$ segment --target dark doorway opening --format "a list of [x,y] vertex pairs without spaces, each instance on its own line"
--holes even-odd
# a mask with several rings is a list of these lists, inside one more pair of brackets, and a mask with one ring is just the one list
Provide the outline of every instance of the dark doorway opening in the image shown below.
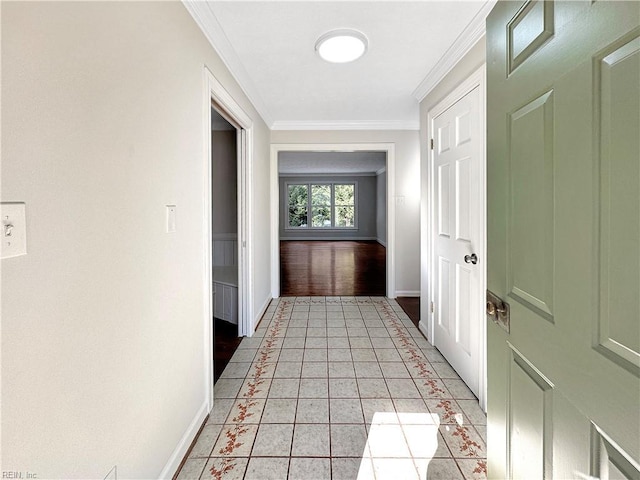
[[212,263],[214,295],[213,341],[214,383],[217,381],[240,343],[238,320],[238,158],[238,129],[213,107],[211,111],[212,193]]
[[280,279],[280,296],[385,296],[387,292],[387,151],[286,151],[278,152]]

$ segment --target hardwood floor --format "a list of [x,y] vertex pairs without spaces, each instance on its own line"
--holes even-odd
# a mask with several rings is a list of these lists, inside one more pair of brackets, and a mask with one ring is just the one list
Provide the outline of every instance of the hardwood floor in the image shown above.
[[419,328],[420,314],[420,297],[397,297],[396,300],[397,302],[403,310],[409,317],[411,319],[415,326]]
[[386,248],[374,241],[280,241],[280,262],[281,296],[384,296],[386,292]]

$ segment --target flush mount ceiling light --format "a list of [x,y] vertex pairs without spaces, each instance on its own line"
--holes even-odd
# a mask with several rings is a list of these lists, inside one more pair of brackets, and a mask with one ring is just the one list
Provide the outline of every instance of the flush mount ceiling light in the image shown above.
[[345,63],[354,61],[359,58],[366,52],[368,45],[368,39],[364,34],[358,31],[349,29],[340,29],[328,32],[321,36],[316,42],[315,49],[321,58],[332,63]]

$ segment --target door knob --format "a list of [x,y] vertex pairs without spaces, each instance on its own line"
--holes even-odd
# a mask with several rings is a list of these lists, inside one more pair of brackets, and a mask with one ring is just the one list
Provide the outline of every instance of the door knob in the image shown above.
[[477,265],[478,258],[476,254],[474,253],[470,254],[472,255],[465,255],[464,260],[465,262],[469,264],[470,263],[475,265],[476,263]]

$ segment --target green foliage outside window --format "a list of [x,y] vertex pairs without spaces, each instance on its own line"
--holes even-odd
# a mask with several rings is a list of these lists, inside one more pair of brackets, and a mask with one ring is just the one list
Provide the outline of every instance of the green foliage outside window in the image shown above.
[[308,207],[308,194],[307,185],[288,185],[289,226],[293,227],[307,227]]
[[331,219],[331,185],[311,185],[312,224],[311,222],[312,227],[324,228],[332,226]]
[[290,228],[355,228],[355,184],[288,184],[288,219]]
[[335,193],[335,227],[355,227],[355,188],[354,184],[334,185]]

